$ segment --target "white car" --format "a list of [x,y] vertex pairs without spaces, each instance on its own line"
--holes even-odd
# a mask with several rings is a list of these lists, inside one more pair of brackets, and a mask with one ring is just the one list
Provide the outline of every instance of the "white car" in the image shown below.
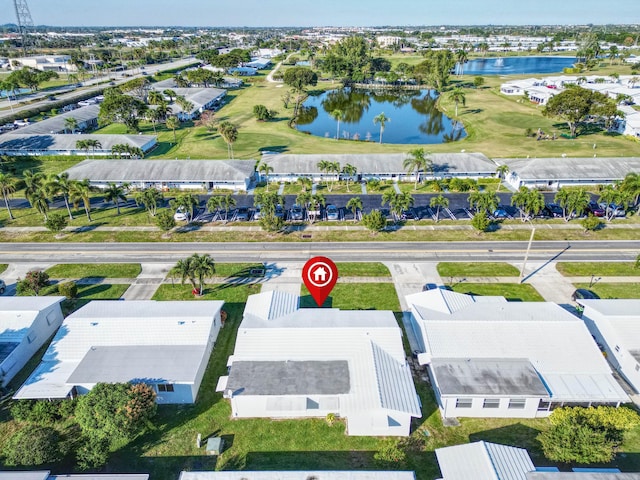
[[188,219],[188,214],[183,207],[178,207],[174,215],[174,220],[179,221],[187,221]]

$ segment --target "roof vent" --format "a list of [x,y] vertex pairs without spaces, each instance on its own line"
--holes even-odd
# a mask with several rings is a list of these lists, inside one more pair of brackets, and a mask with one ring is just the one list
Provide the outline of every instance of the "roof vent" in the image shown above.
[[184,325],[185,323],[185,321],[178,321],[178,325]]
[[91,325],[92,326],[96,326],[100,323],[96,322],[91,322],[90,326]]

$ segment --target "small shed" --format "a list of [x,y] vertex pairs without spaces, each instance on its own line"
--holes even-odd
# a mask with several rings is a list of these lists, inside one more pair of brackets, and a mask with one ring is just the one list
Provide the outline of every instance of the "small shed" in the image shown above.
[[224,440],[220,437],[211,437],[207,439],[206,450],[207,455],[219,455],[222,453],[224,446]]

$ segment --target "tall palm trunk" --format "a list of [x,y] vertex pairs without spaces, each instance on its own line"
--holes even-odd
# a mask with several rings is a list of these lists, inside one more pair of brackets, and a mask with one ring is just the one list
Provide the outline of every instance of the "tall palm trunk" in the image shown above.
[[5,203],[5,205],[8,211],[10,220],[14,220],[15,218],[12,213],[8,200],[6,192],[3,191],[3,195]]
[[70,209],[70,204],[69,206],[68,198],[66,194],[63,194],[63,196],[66,208],[68,212],[70,220],[74,220],[74,218]]
[[83,199],[84,208],[89,222],[93,221],[92,220],[90,214],[90,203],[89,199]]

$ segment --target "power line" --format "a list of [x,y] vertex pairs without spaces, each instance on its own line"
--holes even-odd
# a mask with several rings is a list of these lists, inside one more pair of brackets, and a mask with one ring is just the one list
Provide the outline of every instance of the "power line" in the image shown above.
[[26,0],[14,0],[14,4],[18,25],[18,29],[22,39],[22,44],[23,54],[26,56],[28,45],[28,30],[34,28],[34,23]]

